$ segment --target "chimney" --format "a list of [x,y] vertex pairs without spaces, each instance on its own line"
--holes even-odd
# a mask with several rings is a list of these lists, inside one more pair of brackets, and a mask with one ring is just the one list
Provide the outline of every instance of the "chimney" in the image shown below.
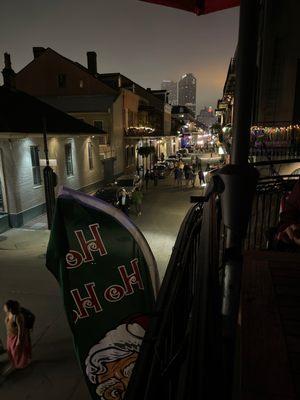
[[90,52],[87,52],[87,62],[88,70],[91,74],[96,75],[97,73],[97,56],[96,52],[92,51],[88,51]]
[[35,59],[41,56],[41,55],[46,49],[43,47],[33,47],[33,51],[34,59]]
[[3,86],[7,88],[14,88],[16,87],[15,80],[15,75],[16,75],[11,66],[11,61],[10,54],[6,53],[4,53],[4,62],[5,66],[3,70],[2,69],[3,79]]

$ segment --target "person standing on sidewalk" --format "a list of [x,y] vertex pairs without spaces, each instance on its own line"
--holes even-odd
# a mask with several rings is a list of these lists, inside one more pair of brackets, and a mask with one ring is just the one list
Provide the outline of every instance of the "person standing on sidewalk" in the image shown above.
[[140,189],[136,187],[132,194],[132,201],[135,207],[136,213],[139,217],[141,215],[141,211],[143,196],[143,194]]
[[198,172],[200,186],[202,186],[202,181],[205,186],[205,179],[204,174],[202,168],[200,168]]
[[25,319],[18,302],[14,300],[8,300],[4,305],[3,309],[6,314],[5,321],[6,328],[7,332],[7,352],[10,360],[14,368],[18,369],[22,369],[26,367],[30,364],[31,360],[31,345],[30,334],[29,330],[25,325]]
[[125,188],[122,188],[119,194],[118,199],[117,205],[128,217],[129,213],[129,204],[130,200]]

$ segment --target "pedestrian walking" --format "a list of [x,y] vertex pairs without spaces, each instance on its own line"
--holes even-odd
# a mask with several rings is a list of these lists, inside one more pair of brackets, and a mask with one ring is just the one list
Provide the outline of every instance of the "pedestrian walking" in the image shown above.
[[133,188],[138,187],[141,191],[143,184],[142,178],[138,175],[137,174],[134,178],[133,183],[133,187],[135,187]]
[[132,195],[132,201],[135,207],[136,214],[139,216],[141,215],[142,207],[143,194],[141,190],[140,189],[136,187],[133,192]]
[[129,214],[129,197],[125,189],[126,188],[122,188],[120,192],[118,197],[118,201],[117,204],[120,209],[128,216]]
[[8,300],[4,305],[3,309],[6,315],[5,318],[5,322],[7,333],[7,352],[10,360],[14,368],[18,369],[22,369],[26,367],[30,364],[32,355],[30,333],[28,324],[26,319],[25,314],[22,310],[27,311],[21,308],[18,301],[12,300]]
[[150,173],[149,169],[147,169],[144,177],[145,182],[146,190],[148,190],[148,186],[150,178]]
[[185,163],[183,168],[185,179],[188,181],[189,176],[190,166],[186,163]]
[[202,181],[205,186],[205,178],[202,168],[200,168],[198,172],[198,174],[200,186],[202,185]]
[[195,187],[196,175],[196,173],[194,169],[190,171],[192,172],[191,173],[190,178],[191,184],[193,188]]
[[182,169],[180,168],[179,167],[178,172],[177,183],[178,187],[182,188],[184,176],[184,173]]

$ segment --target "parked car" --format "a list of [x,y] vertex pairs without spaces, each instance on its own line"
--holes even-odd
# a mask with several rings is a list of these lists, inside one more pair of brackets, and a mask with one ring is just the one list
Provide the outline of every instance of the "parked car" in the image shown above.
[[132,175],[122,175],[116,179],[116,184],[117,186],[125,188],[128,193],[130,193],[133,191],[134,185],[134,181],[135,177]]
[[158,178],[160,179],[164,179],[165,178],[167,169],[165,165],[161,164],[156,164],[153,169],[153,171],[156,170],[158,174]]
[[121,187],[114,184],[110,185],[108,185],[104,187],[98,189],[94,195],[96,197],[106,202],[115,206],[117,205],[118,197]]
[[130,175],[123,175],[119,177],[114,182],[110,183],[103,187],[98,189],[94,195],[94,196],[111,204],[115,206],[117,205],[119,195],[122,188],[125,188],[130,198],[134,187],[134,176]]

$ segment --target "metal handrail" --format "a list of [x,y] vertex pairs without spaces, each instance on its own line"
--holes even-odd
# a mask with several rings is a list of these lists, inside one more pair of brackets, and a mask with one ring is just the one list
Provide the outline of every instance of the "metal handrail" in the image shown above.
[[[156,304],[155,314],[151,320],[132,376],[126,394],[126,400],[153,400],[159,398],[177,400],[206,396],[214,394],[222,395],[222,367],[221,336],[221,294],[219,282],[217,226],[219,221],[215,220],[215,197],[213,192],[206,199],[206,204],[199,203],[192,207],[183,222],[178,235]],[[219,384],[215,386],[216,376],[218,376]],[[197,385],[192,384],[197,380]]]
[[259,179],[256,190],[256,194],[253,203],[250,221],[249,220],[247,236],[245,242],[245,247],[247,250],[252,249],[260,249],[260,250],[269,248],[273,233],[278,225],[279,219],[281,200],[287,193],[291,191],[295,183],[299,180],[299,176],[295,175],[284,175],[280,176],[264,177]]

